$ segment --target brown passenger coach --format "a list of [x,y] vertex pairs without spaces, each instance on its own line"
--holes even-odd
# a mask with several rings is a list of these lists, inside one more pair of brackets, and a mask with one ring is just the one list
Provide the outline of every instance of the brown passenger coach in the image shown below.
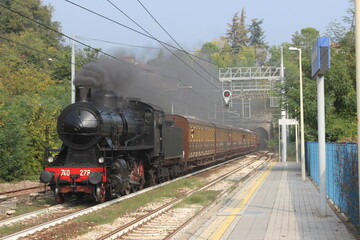
[[258,146],[258,135],[254,132],[247,130],[224,125],[217,124],[188,117],[177,115],[166,115],[165,119],[173,122],[173,127],[182,129],[182,137],[184,162],[187,163],[188,167],[193,166],[199,166],[213,162],[224,160],[254,151]]

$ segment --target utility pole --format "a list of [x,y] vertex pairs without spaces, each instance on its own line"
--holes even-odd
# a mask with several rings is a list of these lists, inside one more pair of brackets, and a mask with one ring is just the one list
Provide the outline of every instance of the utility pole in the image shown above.
[[[356,20],[355,27],[355,43],[356,51],[355,49],[356,55],[356,85],[357,105],[357,120],[358,118],[357,125],[357,135],[359,139],[360,133],[360,120],[359,122],[360,116],[360,2],[359,0],[355,0],[355,22]],[[358,166],[360,166],[360,145],[358,141]],[[360,177],[358,179],[359,193],[360,191]],[[360,176],[360,172],[360,167],[358,167],[358,176]],[[359,213],[359,217],[360,215],[360,208],[358,209]],[[360,205],[360,197],[359,199],[359,207]]]
[[73,35],[72,46],[71,64],[71,103],[74,103],[75,101],[75,87],[74,83],[75,73],[75,43],[74,38],[77,36]]
[[[284,124],[285,125],[281,125],[281,129],[282,137],[281,136],[282,142],[282,162],[287,162],[287,138],[286,140],[287,134],[287,126]],[[284,73],[283,54],[283,49],[281,45],[281,65],[280,74],[282,87],[284,84]],[[282,107],[281,113],[281,117],[282,119],[286,119],[286,115],[285,102],[283,102]],[[282,90],[282,96],[284,99],[284,90]]]

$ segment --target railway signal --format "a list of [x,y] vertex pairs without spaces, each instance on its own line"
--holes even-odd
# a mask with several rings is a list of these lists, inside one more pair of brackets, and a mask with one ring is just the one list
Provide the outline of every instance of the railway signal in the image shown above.
[[223,92],[223,96],[225,103],[225,107],[229,107],[230,103],[230,100],[232,95],[230,90],[224,90]]

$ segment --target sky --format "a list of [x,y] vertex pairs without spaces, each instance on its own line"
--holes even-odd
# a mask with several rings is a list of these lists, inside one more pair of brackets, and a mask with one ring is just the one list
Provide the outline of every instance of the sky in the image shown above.
[[[105,51],[111,51],[118,47],[124,47],[124,45],[110,44],[99,40],[129,45],[153,47],[160,47],[156,41],[112,22],[115,21],[138,31],[143,32],[137,25],[123,15],[122,11],[150,33],[157,39],[175,46],[175,44],[139,3],[140,1],[161,25],[185,50],[192,51],[200,48],[204,43],[224,36],[235,13],[240,12],[244,7],[246,14],[246,24],[250,24],[252,18],[263,19],[262,27],[265,32],[267,42],[270,46],[279,45],[284,42],[290,42],[293,33],[307,27],[312,27],[320,31],[321,35],[325,33],[328,25],[334,21],[343,23],[343,17],[348,15],[347,10],[350,6],[349,0],[303,0],[299,1],[287,0],[185,0],[178,1],[164,0],[72,0],[72,2],[89,9],[112,20],[107,20],[74,5],[64,0],[43,0],[43,4],[51,4],[54,8],[53,21],[59,21],[62,27],[62,32],[70,36],[79,36],[79,40],[96,48],[101,48]],[[126,47],[126,49],[141,49],[134,47]],[[116,6],[115,8],[110,2]]]

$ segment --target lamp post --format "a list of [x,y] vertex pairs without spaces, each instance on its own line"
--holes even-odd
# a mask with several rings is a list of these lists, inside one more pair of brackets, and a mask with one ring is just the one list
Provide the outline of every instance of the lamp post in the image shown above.
[[294,51],[299,51],[299,75],[300,81],[299,79],[300,87],[300,126],[301,140],[300,138],[301,144],[301,164],[302,180],[305,181],[306,181],[305,169],[305,151],[304,132],[304,122],[303,103],[303,97],[302,70],[302,53],[301,48],[291,47],[289,47],[289,50]]

